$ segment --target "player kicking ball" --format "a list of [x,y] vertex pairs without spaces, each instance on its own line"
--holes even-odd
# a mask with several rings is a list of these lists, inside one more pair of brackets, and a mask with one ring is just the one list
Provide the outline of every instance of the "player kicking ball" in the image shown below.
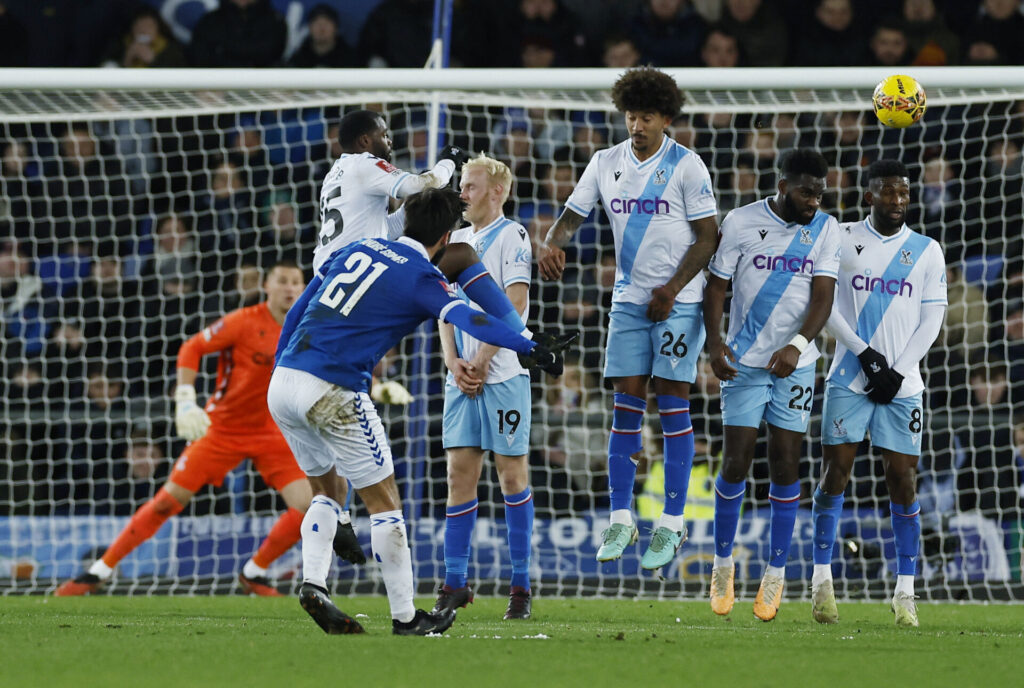
[[[109,581],[117,564],[140,544],[154,535],[167,520],[182,511],[199,489],[207,485],[222,485],[225,475],[249,457],[267,484],[279,492],[289,508],[278,520],[254,556],[245,565],[238,579],[246,592],[263,596],[281,596],[266,577],[269,565],[299,541],[301,521],[311,499],[310,487],[267,409],[266,398],[278,337],[287,312],[305,286],[302,272],[295,264],[281,263],[270,269],[263,286],[268,298],[263,303],[233,311],[188,340],[179,350],[177,363],[176,424],[179,435],[189,441],[162,489],[135,513],[118,537],[86,573],[62,584],[55,593],[58,597],[92,594]],[[205,410],[196,404],[195,382],[202,355],[224,351],[219,359],[216,389]],[[337,554],[355,563],[366,562],[346,512],[339,512]]]
[[[767,622],[776,617],[784,590],[785,572],[800,495],[799,461],[812,405],[816,363],[821,355],[813,341],[830,316],[839,264],[839,228],[835,218],[819,210],[829,166],[815,150],[798,149],[784,157],[776,196],[735,209],[723,221],[718,249],[709,266],[710,274],[703,301],[711,368],[721,382],[721,398],[724,433],[723,465],[715,484],[714,557],[710,597],[715,614],[729,615],[735,602],[733,546],[750,467],[762,420],[768,425],[771,518],[770,557],[754,603],[754,615]],[[733,293],[726,342],[720,336],[723,307],[730,281]]]
[[313,487],[314,496],[301,525],[304,580],[298,595],[302,606],[325,632],[335,634],[364,632],[359,623],[334,606],[327,592],[331,545],[340,509],[341,483],[347,478],[359,494],[370,515],[372,548],[386,587],[392,618],[392,633],[399,635],[442,633],[455,621],[454,609],[438,613],[415,609],[411,556],[389,448],[383,426],[367,393],[373,369],[383,355],[428,318],[447,321],[482,341],[518,352],[524,365],[561,374],[563,341],[534,334],[534,341],[521,336],[500,321],[465,304],[441,271],[432,264],[448,241],[449,234],[462,217],[463,203],[453,190],[428,189],[406,200],[406,234],[396,241],[365,239],[346,245],[325,261],[288,315],[281,335],[277,361],[268,392],[269,409]]
[[651,571],[669,564],[686,538],[683,515],[695,449],[688,397],[705,336],[701,308],[705,281],[703,273],[717,245],[717,208],[709,174],[700,157],[665,134],[682,107],[682,96],[673,77],[649,66],[627,70],[612,87],[612,101],[624,116],[630,139],[595,154],[540,249],[539,272],[547,280],[560,279],[565,266],[564,246],[600,200],[612,224],[616,259],[616,278],[609,321],[604,377],[611,380],[615,390],[608,463],[611,517],[596,558],[600,562],[616,560],[639,538],[631,509],[637,462],[633,457],[642,450],[642,429],[652,377],[664,440],[665,505],[640,564]]
[[835,356],[827,378],[822,423],[823,464],[822,477],[813,499],[813,536],[812,615],[819,623],[836,623],[839,617],[835,599],[831,562],[845,491],[861,440],[869,433],[871,444],[882,452],[897,559],[897,581],[891,605],[897,627],[919,626],[914,590],[917,557],[920,549],[920,506],[916,499],[915,483],[924,421],[922,401],[924,388],[919,365],[941,330],[947,304],[944,255],[937,242],[910,229],[904,222],[910,199],[909,170],[898,160],[879,160],[868,167],[865,200],[872,210],[862,222],[841,225],[842,254],[834,309],[826,327],[837,339]]

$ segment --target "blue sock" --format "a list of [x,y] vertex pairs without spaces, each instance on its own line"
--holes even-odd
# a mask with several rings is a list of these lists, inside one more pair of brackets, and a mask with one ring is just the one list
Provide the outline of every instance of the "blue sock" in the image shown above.
[[636,466],[630,457],[642,449],[642,425],[646,404],[645,400],[623,393],[615,393],[614,398],[613,424],[609,439],[609,459],[608,464],[611,510],[631,509]]
[[797,481],[789,485],[782,486],[771,481],[769,493],[771,512],[770,541],[771,545],[769,565],[777,567],[785,567],[787,562],[799,503],[800,483]]
[[474,499],[463,504],[447,507],[444,538],[445,584],[454,589],[466,586],[472,534],[477,520],[478,500]]
[[664,473],[665,495],[664,513],[668,515],[682,515],[684,511],[693,459],[695,454],[693,429],[690,418],[688,400],[673,395],[658,395],[657,400],[664,439]]
[[724,557],[731,556],[746,485],[745,479],[735,483],[728,482],[719,474],[715,483],[715,507],[714,518],[715,552],[717,556]]
[[530,590],[529,570],[531,558],[531,544],[534,516],[534,504],[531,490],[528,486],[523,492],[511,495],[504,495],[508,542],[512,566],[512,573],[511,586]]
[[891,522],[895,540],[895,546],[897,557],[897,575],[916,575],[916,559],[919,552],[921,531],[919,502],[915,501],[908,507],[890,502]]
[[813,496],[812,519],[814,529],[813,544],[814,542],[813,560],[814,564],[830,565],[832,561],[834,547],[837,533],[838,523],[844,500],[843,494],[833,496],[824,493],[819,484]]
[[516,332],[521,332],[525,326],[521,317],[512,304],[505,293],[496,283],[484,267],[482,263],[478,262],[468,267],[458,276],[457,281],[467,296],[487,313],[502,321]]

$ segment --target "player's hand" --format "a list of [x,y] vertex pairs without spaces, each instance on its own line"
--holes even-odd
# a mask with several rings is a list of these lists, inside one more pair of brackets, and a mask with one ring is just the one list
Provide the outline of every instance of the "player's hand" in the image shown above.
[[489,373],[489,367],[495,351],[485,352],[482,348],[469,364],[475,376],[480,380],[481,388],[486,380]]
[[558,377],[562,374],[564,367],[563,351],[578,338],[578,332],[571,332],[563,334],[553,334],[541,332],[534,332],[531,339],[537,344],[528,354],[518,354],[520,362],[526,368],[538,367],[553,376]]
[[478,394],[482,386],[483,380],[476,373],[472,365],[466,360],[459,358],[455,358],[447,367],[452,374],[456,385],[462,393],[472,398]]
[[904,376],[893,369],[889,368],[886,373],[870,383],[865,389],[869,399],[878,404],[888,404],[895,398],[901,388]]
[[766,367],[775,376],[781,378],[787,377],[795,370],[799,360],[800,354],[799,350],[793,345],[787,345],[773,353]]
[[676,294],[672,293],[670,289],[663,285],[653,288],[652,291],[652,297],[647,310],[647,318],[653,322],[662,322],[668,318],[675,303]]
[[395,381],[375,381],[371,388],[370,395],[373,401],[383,404],[396,405],[406,405],[412,402],[414,398],[404,386]]
[[211,423],[209,416],[196,402],[196,392],[194,386],[179,384],[175,391],[175,422],[179,436],[189,441],[195,441],[204,436]]
[[468,160],[469,156],[463,149],[457,146],[447,146],[439,154],[439,160],[451,160],[455,166],[455,172],[459,173],[464,163]]
[[716,342],[708,345],[708,351],[711,367],[714,374],[718,379],[724,381],[734,379],[738,373],[738,369],[730,365],[730,361],[735,364],[736,360],[734,353],[721,339]]
[[540,274],[543,279],[553,281],[561,278],[565,267],[565,252],[560,248],[545,242],[539,249],[539,254],[538,265]]

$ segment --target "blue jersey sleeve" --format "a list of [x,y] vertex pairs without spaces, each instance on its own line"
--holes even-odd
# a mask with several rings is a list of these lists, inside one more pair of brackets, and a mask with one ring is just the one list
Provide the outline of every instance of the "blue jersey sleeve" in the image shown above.
[[502,322],[485,313],[472,308],[461,301],[455,301],[443,311],[442,318],[471,336],[486,343],[505,348],[521,353],[529,353],[536,346],[533,341],[518,334]]
[[275,363],[280,360],[281,356],[310,302],[313,296],[321,286],[322,280],[318,273],[313,278],[300,296],[287,313],[280,335],[275,356]]

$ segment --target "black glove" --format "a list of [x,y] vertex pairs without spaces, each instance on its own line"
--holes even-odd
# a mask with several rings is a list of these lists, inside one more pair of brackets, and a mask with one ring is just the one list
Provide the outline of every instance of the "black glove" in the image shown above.
[[463,164],[468,160],[469,156],[462,148],[455,146],[446,146],[440,153],[439,160],[451,160],[454,164],[456,173],[460,172]]
[[899,390],[903,380],[903,376],[891,369],[884,356],[869,346],[858,357],[862,368],[868,380],[865,390],[871,400],[877,403],[886,404],[892,401]]
[[553,334],[541,332],[533,333],[532,339],[536,344],[535,348],[527,354],[518,354],[520,363],[527,368],[537,367],[557,378],[562,374],[564,365],[562,353],[568,346],[578,338],[578,333],[574,332],[562,334]]
[[337,527],[333,542],[333,548],[336,554],[341,558],[353,564],[364,564],[366,561],[366,557],[359,544],[358,539],[351,524],[343,524],[339,523]]

